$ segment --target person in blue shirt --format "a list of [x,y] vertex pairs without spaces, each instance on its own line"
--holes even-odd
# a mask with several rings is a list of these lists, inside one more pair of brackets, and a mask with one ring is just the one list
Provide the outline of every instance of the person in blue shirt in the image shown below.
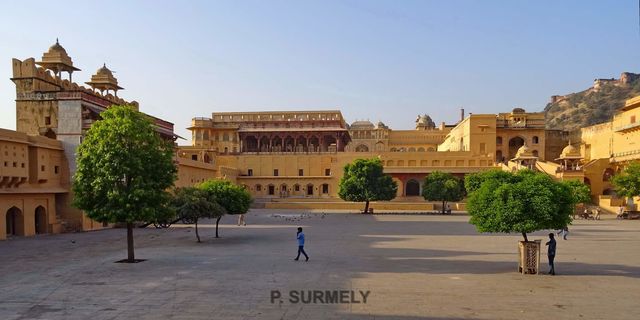
[[305,236],[303,232],[301,227],[298,227],[297,235],[298,247],[298,252],[297,257],[293,260],[298,261],[301,253],[306,257],[306,261],[308,261],[309,257],[304,250]]
[[554,264],[554,260],[556,252],[556,242],[554,238],[554,233],[549,233],[549,239],[550,239],[546,244],[548,247],[548,258],[550,269],[549,274],[554,275],[555,275]]

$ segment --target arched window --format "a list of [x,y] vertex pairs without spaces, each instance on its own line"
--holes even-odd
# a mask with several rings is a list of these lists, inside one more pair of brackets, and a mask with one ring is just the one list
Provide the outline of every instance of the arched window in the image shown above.
[[328,194],[329,192],[329,185],[325,183],[325,184],[322,185],[322,193],[324,194]]
[[502,138],[501,136],[497,136],[496,139],[496,145],[502,145]]
[[256,184],[258,185],[255,185],[255,191],[257,192],[261,192],[262,190],[262,186],[260,184]]
[[532,152],[533,156],[538,157],[539,155],[539,154],[538,150],[533,150]]
[[420,147],[416,150],[419,152],[423,152],[426,150],[422,147]]
[[357,152],[368,152],[369,150],[368,146],[364,144],[361,144],[357,146],[355,150]]
[[532,141],[533,144],[538,144],[539,142],[539,137],[537,136],[533,136]]
[[417,150],[413,147],[411,147],[407,150],[410,152],[414,152]]
[[229,134],[225,132],[223,135],[223,141],[229,141]]

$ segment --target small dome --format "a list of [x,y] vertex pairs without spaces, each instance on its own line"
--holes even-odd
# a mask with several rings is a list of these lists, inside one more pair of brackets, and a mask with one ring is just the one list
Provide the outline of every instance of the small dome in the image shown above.
[[58,39],[56,39],[56,43],[49,47],[48,53],[55,53],[67,55],[67,53],[65,49],[60,45]]
[[435,128],[435,123],[430,116],[429,116],[425,114],[424,115],[418,116],[418,118],[416,121],[417,125],[415,126],[418,128]]
[[535,156],[529,147],[525,144],[524,145],[520,147],[517,151],[514,159],[530,159],[537,158],[537,156]]
[[99,68],[96,73],[96,75],[101,75],[106,76],[113,77],[113,75],[112,71],[107,68],[106,63],[102,65],[104,66],[100,68]]
[[372,122],[371,122],[367,120],[360,120],[352,123],[350,126],[351,129],[372,129],[375,127]]
[[512,113],[526,113],[526,111],[522,108],[514,108],[512,111]]
[[569,143],[562,151],[559,159],[578,159],[582,158],[581,155],[580,150],[572,145],[571,146],[571,142],[569,142]]

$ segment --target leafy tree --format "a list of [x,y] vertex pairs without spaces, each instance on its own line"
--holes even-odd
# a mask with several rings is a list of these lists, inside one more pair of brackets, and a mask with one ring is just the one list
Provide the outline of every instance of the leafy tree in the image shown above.
[[616,194],[629,198],[640,196],[640,162],[635,161],[630,163],[622,172],[612,177],[611,181],[616,190]]
[[112,222],[127,223],[127,241],[128,255],[127,262],[135,262],[133,239],[133,222],[154,220],[156,214],[165,215],[170,197],[166,189],[173,185],[176,177],[176,169],[173,159],[173,142],[162,140],[155,130],[152,121],[145,115],[128,106],[112,106],[101,114],[102,119],[92,125],[77,150],[77,170],[73,179],[74,205],[85,212],[90,218],[102,222]]
[[584,183],[578,180],[570,180],[566,181],[561,182],[571,189],[571,192],[573,197],[576,204],[581,203],[585,204],[591,202],[591,194],[590,187]]
[[[252,202],[251,194],[242,187],[234,184],[227,180],[221,180],[215,179],[213,180],[208,180],[199,185],[199,188],[209,193],[210,197],[213,197],[217,203],[225,209],[226,213],[231,215],[244,214],[248,211]],[[216,238],[219,238],[218,231],[219,223],[223,215],[221,215],[216,218]]]
[[575,201],[570,187],[563,183],[557,182],[545,174],[527,170],[523,170],[516,173],[499,174],[500,179],[492,179],[492,174],[480,173],[478,177],[471,178],[467,180],[482,180],[479,187],[471,191],[468,196],[467,209],[471,216],[470,223],[474,224],[479,232],[518,232],[522,234],[525,241],[528,241],[527,234],[538,230],[563,228],[570,223]]
[[218,218],[223,216],[226,212],[224,208],[215,201],[207,191],[193,187],[188,187],[184,188],[177,188],[172,203],[179,217],[187,219],[191,221],[195,224],[195,233],[197,238],[197,242],[200,243],[201,241],[198,230],[198,220],[201,218]]
[[340,198],[346,201],[365,202],[364,214],[368,212],[370,201],[388,201],[394,199],[396,195],[398,186],[394,180],[390,176],[383,173],[383,167],[381,159],[357,159],[344,167],[344,174],[339,183],[339,189],[338,194]]
[[496,169],[492,170],[483,171],[478,173],[467,175],[466,174],[464,184],[467,193],[470,193],[480,188],[483,182],[487,180],[493,180],[501,182],[508,182],[514,179],[514,175],[509,172],[503,170]]
[[446,202],[453,201],[461,201],[464,197],[465,190],[462,182],[451,174],[438,171],[435,171],[425,177],[423,185],[422,196],[429,201],[442,201],[442,212],[444,215],[446,208]]

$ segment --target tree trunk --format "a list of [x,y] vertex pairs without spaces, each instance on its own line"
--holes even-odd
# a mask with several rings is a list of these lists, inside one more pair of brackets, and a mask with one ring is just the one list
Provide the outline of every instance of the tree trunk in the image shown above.
[[198,227],[198,220],[196,217],[195,224],[195,233],[197,238],[197,242],[200,243],[201,241],[200,236],[199,238]]
[[446,204],[446,201],[442,201],[442,213],[443,215],[447,212],[445,212],[446,206],[445,208]]
[[221,219],[221,217],[218,217],[216,221],[216,226],[215,237],[218,238],[219,238],[218,231],[219,222]]
[[365,203],[364,214],[367,214],[369,209],[369,201],[368,199]]
[[522,232],[522,236],[524,237],[524,241],[527,242],[528,242],[528,240],[527,236],[525,232]]
[[127,262],[131,263],[135,262],[134,251],[133,227],[133,222],[127,222],[127,247],[128,255]]

